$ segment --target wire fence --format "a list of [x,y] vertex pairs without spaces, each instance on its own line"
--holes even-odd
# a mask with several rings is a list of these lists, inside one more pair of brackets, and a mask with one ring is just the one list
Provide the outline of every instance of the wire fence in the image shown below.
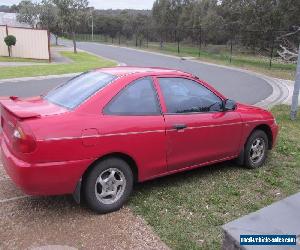
[[[85,34],[76,34],[77,41],[90,41],[132,47],[137,47],[152,50],[158,50],[164,52],[176,54],[189,57],[198,57],[210,60],[221,60],[229,63],[250,65],[264,67],[264,68],[295,69],[295,64],[286,62],[278,56],[277,51],[280,47],[280,36],[288,31],[277,31],[273,30],[267,31],[241,31],[237,32],[222,30],[206,30],[199,28],[171,29],[147,28],[139,29],[126,31],[126,30],[111,29],[105,32],[96,30],[94,34],[89,33]],[[291,39],[296,43],[300,41],[299,35]],[[71,39],[71,35],[65,34],[66,37]]]

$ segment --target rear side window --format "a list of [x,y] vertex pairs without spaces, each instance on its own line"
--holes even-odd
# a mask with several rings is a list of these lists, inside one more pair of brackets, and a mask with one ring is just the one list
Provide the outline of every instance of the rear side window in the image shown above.
[[152,79],[148,77],[137,80],[129,85],[119,92],[105,108],[104,111],[105,114],[118,115],[157,115],[161,113],[160,110],[157,97],[153,85]]
[[72,79],[56,88],[48,93],[44,98],[50,102],[69,109],[74,109],[86,100],[95,93],[104,87],[115,79],[116,79],[116,76],[109,74],[97,71],[90,72],[84,73]]

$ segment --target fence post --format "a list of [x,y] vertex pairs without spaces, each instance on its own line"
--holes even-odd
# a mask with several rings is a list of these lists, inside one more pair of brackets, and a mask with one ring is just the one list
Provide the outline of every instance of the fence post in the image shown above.
[[201,45],[202,33],[201,35],[202,32],[201,27],[200,25],[199,36],[199,46],[198,57],[200,57],[201,51]]
[[[179,34],[177,34],[177,51],[179,55],[180,53],[180,43]],[[175,32],[178,33],[180,32]]]
[[[10,47],[6,47],[8,48],[8,54],[10,58],[11,55],[11,48]],[[10,35],[8,33],[8,26],[6,25],[5,24],[6,28],[6,36]],[[12,46],[11,45],[11,47],[12,47]]]
[[163,49],[163,42],[162,33],[162,29],[160,32],[160,49]]
[[50,34],[49,30],[47,30],[48,40],[48,51],[49,59],[49,63],[51,63],[51,58],[50,45],[50,41],[51,37],[50,39],[51,33]]
[[92,15],[92,41],[94,41],[94,23],[93,12]]
[[299,96],[300,82],[300,45],[299,43],[298,57],[298,61],[297,65],[296,76],[293,93],[292,100],[291,110],[290,115],[291,120],[295,120],[297,115],[298,105]]
[[[174,43],[178,42],[177,41],[177,30],[175,28],[174,34],[175,38],[174,36]],[[172,41],[173,43],[173,40]]]
[[232,38],[231,36],[230,49],[230,64],[232,61],[232,57],[233,47],[233,43]]
[[149,43],[149,29],[147,27],[147,37],[146,35],[147,39],[147,45],[146,45],[148,49]]
[[271,51],[269,65],[270,69],[272,66],[272,62],[274,50],[274,46],[275,40],[273,32],[272,35],[272,40]]
[[135,40],[136,38],[135,45],[137,48],[138,46],[138,37],[136,33],[135,35]]

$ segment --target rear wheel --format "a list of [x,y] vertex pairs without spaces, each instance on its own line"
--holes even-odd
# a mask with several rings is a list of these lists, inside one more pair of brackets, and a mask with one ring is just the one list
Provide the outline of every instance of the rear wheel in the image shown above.
[[132,191],[133,185],[133,175],[130,166],[124,161],[118,158],[110,158],[102,161],[97,164],[88,174],[85,180],[83,188],[84,195],[87,203],[89,207],[93,210],[98,213],[106,213],[110,212],[115,211],[121,208],[128,199]]
[[268,148],[268,138],[265,132],[261,130],[257,130],[252,133],[247,142],[244,151],[244,162],[245,166],[252,169],[261,167],[265,162],[267,156]]

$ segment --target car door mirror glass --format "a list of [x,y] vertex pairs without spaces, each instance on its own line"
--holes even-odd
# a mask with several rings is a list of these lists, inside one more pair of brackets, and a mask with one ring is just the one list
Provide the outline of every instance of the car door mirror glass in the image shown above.
[[229,99],[225,101],[224,106],[224,111],[232,111],[236,109],[236,102],[233,100]]

